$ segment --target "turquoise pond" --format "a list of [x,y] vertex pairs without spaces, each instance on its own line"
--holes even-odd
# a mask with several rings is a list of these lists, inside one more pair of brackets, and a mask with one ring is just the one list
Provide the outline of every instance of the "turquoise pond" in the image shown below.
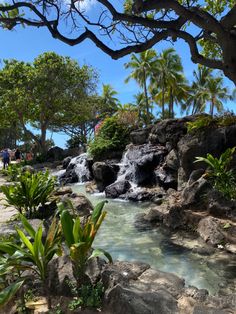
[[[135,203],[122,200],[109,200],[105,207],[108,213],[101,227],[94,243],[94,248],[101,248],[106,250],[112,255],[113,259],[132,261],[141,261],[150,264],[153,268],[168,272],[171,272],[185,279],[187,285],[192,285],[201,288],[205,288],[212,294],[217,293],[220,287],[234,286],[236,270],[235,265],[235,260],[231,262],[225,263],[224,260],[214,260],[214,257],[204,256],[192,253],[191,250],[175,244],[171,241],[169,233],[160,228],[153,230],[141,231],[136,229],[134,225],[135,215],[148,209],[148,204],[142,203]],[[73,185],[73,191],[84,193],[94,205],[105,198],[103,194],[86,194],[84,185]]]

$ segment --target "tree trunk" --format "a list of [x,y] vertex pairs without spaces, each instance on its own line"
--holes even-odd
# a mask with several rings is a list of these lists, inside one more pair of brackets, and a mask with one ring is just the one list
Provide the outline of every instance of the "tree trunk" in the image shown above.
[[146,121],[147,125],[150,124],[150,120],[149,105],[147,90],[146,73],[144,68],[143,70],[143,74],[144,82],[143,80],[144,88],[145,99],[146,107],[146,111],[147,117]]
[[162,119],[166,118],[165,117],[165,87],[163,82],[162,87]]
[[174,114],[173,109],[173,94],[172,89],[170,86],[170,91],[169,106],[169,118],[173,118]]
[[40,142],[40,147],[41,153],[44,153],[42,154],[46,153],[46,136],[47,128],[46,124],[41,124],[41,134],[39,142]]
[[214,112],[214,99],[211,99],[210,110],[210,114],[213,118]]

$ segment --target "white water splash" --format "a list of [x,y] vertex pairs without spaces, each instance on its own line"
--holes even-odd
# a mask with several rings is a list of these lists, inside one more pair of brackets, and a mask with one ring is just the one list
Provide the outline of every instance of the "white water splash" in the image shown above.
[[84,153],[80,155],[76,157],[75,157],[70,161],[70,165],[75,165],[74,170],[75,168],[75,172],[78,178],[78,182],[85,182],[90,180],[91,178],[90,169],[89,171],[88,163],[88,159],[87,161],[88,155],[85,153]]
[[130,151],[129,149],[123,154],[120,164],[119,162],[120,169],[118,173],[117,180],[118,181],[122,181],[127,180],[129,181],[131,185],[137,186],[136,182],[135,181],[135,173],[136,169],[135,165],[135,161],[130,158],[132,155],[132,153],[130,157]]

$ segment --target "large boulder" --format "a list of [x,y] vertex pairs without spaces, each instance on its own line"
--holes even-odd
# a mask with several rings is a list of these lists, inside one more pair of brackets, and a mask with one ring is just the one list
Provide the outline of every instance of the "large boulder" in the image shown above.
[[95,162],[92,167],[93,173],[94,178],[97,185],[97,189],[101,192],[104,191],[105,187],[113,183],[117,178],[117,174],[119,170],[119,166],[117,166],[117,161],[112,162],[108,161],[104,161],[106,162]]
[[235,222],[236,222],[236,201],[234,200],[229,200],[225,198],[222,194],[215,190],[212,190],[208,193],[207,198],[207,205],[209,214],[213,216],[223,218],[227,218]]
[[172,149],[168,154],[166,157],[165,161],[166,167],[167,167],[173,170],[177,171],[179,166],[179,161],[177,151],[174,149]]
[[196,157],[201,156],[205,157],[209,153],[214,156],[218,157],[227,149],[225,148],[236,146],[236,125],[231,126],[218,128],[209,128],[199,131],[194,134],[191,133],[187,134],[180,139],[178,143],[178,154],[180,166],[178,172],[178,181],[179,187],[184,186],[188,180],[190,175],[192,171],[201,168],[206,169],[207,165],[204,163],[194,163]]
[[168,142],[171,147],[174,148],[178,145],[177,144],[181,137],[183,137],[187,132],[187,127],[186,122],[192,120],[192,117],[184,117],[186,118],[178,119],[166,119],[161,121],[154,125],[149,136],[149,141],[153,144],[161,144],[165,145]]
[[221,244],[224,239],[224,235],[222,233],[221,228],[221,224],[219,220],[213,217],[209,216],[205,218],[204,218],[201,220],[200,221],[197,230],[198,233],[204,241],[210,244],[215,245]]
[[141,145],[147,143],[148,143],[148,138],[151,128],[152,127],[148,127],[144,129],[139,129],[135,130],[130,133],[130,139],[133,144],[137,145]]
[[64,154],[64,150],[61,148],[57,146],[55,146],[51,148],[47,151],[46,155],[46,159],[47,161],[51,161],[62,160],[63,159],[65,155]]
[[174,189],[176,190],[178,185],[177,178],[177,172],[167,168],[167,169],[163,167],[158,167],[155,171],[155,179],[157,184],[167,190],[170,188]]
[[122,179],[132,181],[141,186],[150,185],[155,183],[155,176],[154,171],[157,166],[162,163],[167,152],[164,146],[158,145],[145,144],[143,145],[134,145],[130,144],[122,160],[122,163],[120,168],[119,175]]
[[64,184],[77,183],[78,181],[78,177],[75,171],[75,169],[69,169],[71,170],[66,170],[66,172],[64,173],[59,177],[60,183]]
[[124,194],[129,190],[131,186],[129,182],[130,181],[125,180],[123,181],[118,181],[106,187],[105,190],[106,197],[111,198],[116,198],[123,194]]
[[193,181],[191,177],[187,185],[183,190],[181,194],[182,198],[182,203],[183,207],[188,208],[192,207],[191,208],[195,210],[206,211],[207,209],[207,203],[208,199],[207,198],[207,194],[212,190],[212,186],[211,185],[204,177],[200,177],[197,181]]
[[72,158],[73,157],[69,156],[65,158],[64,158],[62,162],[62,165],[63,169],[66,169],[68,166]]
[[62,196],[62,202],[66,204],[68,200],[71,201],[72,204],[76,212],[79,216],[86,216],[90,215],[93,210],[93,208],[92,204],[84,194],[80,193],[73,193],[68,197],[66,194],[63,198]]
[[156,292],[148,291],[142,291],[128,288],[117,285],[111,289],[107,295],[106,302],[106,308],[110,313],[117,314],[136,314],[140,313],[145,314],[150,314],[154,313],[155,309],[158,309],[158,314],[175,314],[179,313],[177,305],[177,301],[171,296],[171,294],[164,290],[154,291]]

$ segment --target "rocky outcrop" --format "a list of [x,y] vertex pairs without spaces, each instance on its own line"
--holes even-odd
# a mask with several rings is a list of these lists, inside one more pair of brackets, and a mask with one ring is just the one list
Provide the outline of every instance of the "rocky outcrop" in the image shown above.
[[184,136],[179,140],[178,145],[178,155],[180,166],[178,173],[179,187],[186,183],[189,177],[193,170],[201,168],[206,168],[206,165],[202,163],[194,163],[195,157],[200,156],[206,156],[208,152],[214,156],[219,157],[228,147],[232,147],[236,145],[236,125],[231,126],[218,128],[208,128],[204,130],[200,131],[195,134],[190,133]]
[[130,133],[130,137],[131,143],[135,144],[136,145],[148,144],[148,140],[149,134],[152,128],[152,126],[150,126],[144,129],[139,129],[135,130]]
[[173,274],[167,273],[152,269],[149,265],[142,263],[117,262],[112,265],[106,265],[101,275],[102,280],[106,289],[103,309],[109,313],[116,314],[150,314],[154,313],[167,314],[184,313],[182,314],[203,313],[209,314],[216,313],[233,313],[236,309],[235,296],[225,297],[215,297],[209,296],[207,291],[203,289],[198,289],[194,287],[185,287],[184,280]]
[[64,158],[62,162],[62,165],[63,169],[66,169],[68,166],[72,158],[73,157],[69,156],[65,158]]
[[49,161],[61,160],[65,157],[64,152],[65,151],[61,148],[57,146],[55,146],[51,148],[47,151],[46,156],[46,160]]
[[119,196],[124,194],[128,191],[131,186],[129,182],[130,181],[125,180],[123,181],[118,181],[106,187],[105,190],[106,197],[111,198],[115,198],[119,197]]
[[117,160],[111,161],[107,160],[109,161],[99,162],[95,162],[92,167],[93,175],[95,181],[97,185],[97,189],[101,192],[109,185],[113,183],[114,183],[117,178],[117,174],[119,170],[119,166],[117,165],[118,161]]

